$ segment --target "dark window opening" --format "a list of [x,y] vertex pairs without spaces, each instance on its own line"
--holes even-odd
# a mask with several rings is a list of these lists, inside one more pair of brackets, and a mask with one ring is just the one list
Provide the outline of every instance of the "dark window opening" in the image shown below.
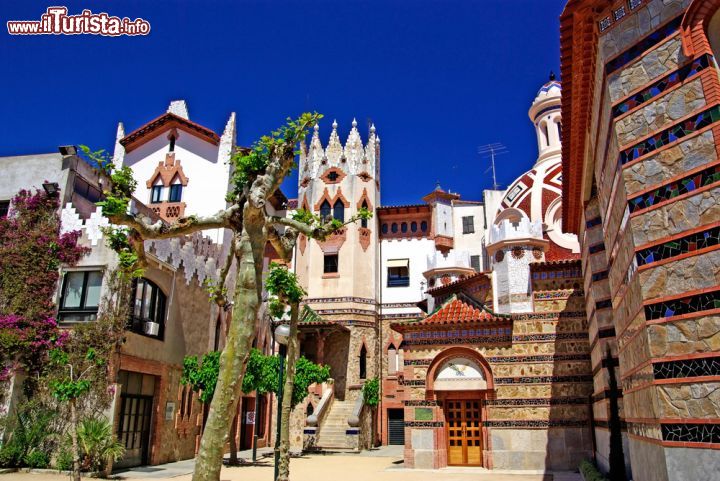
[[103,195],[101,190],[91,185],[87,181],[80,177],[76,176],[74,181],[73,188],[73,192],[93,203],[99,202],[103,199]]
[[407,260],[394,261],[390,260],[387,272],[387,287],[405,287],[409,286],[409,268]]
[[421,231],[423,232],[427,232],[428,228],[428,226],[427,221],[422,221],[421,224]]
[[463,231],[463,235],[464,234],[474,233],[474,220],[473,216],[464,216],[465,217],[462,217]]
[[169,152],[174,152],[175,147],[176,139],[175,135],[171,135],[170,137]]
[[0,218],[6,217],[9,212],[10,202],[9,200],[7,201],[0,201]]
[[391,229],[392,233],[397,233],[398,231],[398,227],[397,223],[393,223],[391,226]]
[[333,210],[333,215],[334,219],[344,222],[345,219],[344,214],[344,205],[341,200],[337,200],[334,205]]
[[321,204],[320,209],[320,215],[321,219],[325,222],[328,221],[331,216],[331,209],[330,203],[326,200]]
[[164,335],[164,330],[166,306],[166,296],[157,285],[146,279],[142,278],[135,281],[135,289],[134,300],[128,328],[133,332],[162,340]]
[[404,223],[401,223],[401,231],[402,233],[406,233],[408,229],[408,226],[406,222],[402,222]]
[[386,223],[382,224],[381,230],[383,234],[387,234],[388,232],[388,224],[384,224]]
[[330,172],[329,172],[327,177],[331,182],[335,182],[338,178],[339,176],[337,172],[336,171],[332,171]]
[[220,346],[220,340],[222,328],[222,317],[218,316],[216,323],[215,330],[214,347],[214,351],[218,351]]
[[478,255],[473,255],[471,256],[470,257],[470,263],[472,268],[477,272],[481,271],[480,262],[480,256]]
[[179,202],[181,201],[182,193],[182,184],[174,184],[170,186],[169,199],[170,202]]
[[151,194],[151,203],[160,203],[162,200],[162,196],[163,186],[159,185],[157,185],[152,187]]
[[[361,227],[363,228],[367,228],[368,226],[368,220],[366,219],[361,219]],[[363,201],[361,208],[364,209],[368,209],[368,205],[366,201]]]
[[364,343],[360,351],[359,364],[359,375],[360,379],[367,379],[367,350]]
[[75,271],[64,274],[58,317],[61,322],[87,322],[96,320],[99,305],[103,274],[102,271]]
[[416,231],[417,233],[418,225],[417,227],[417,222],[413,221],[410,225],[411,232],[415,233]]
[[330,255],[324,255],[324,273],[338,273],[338,254],[332,254]]

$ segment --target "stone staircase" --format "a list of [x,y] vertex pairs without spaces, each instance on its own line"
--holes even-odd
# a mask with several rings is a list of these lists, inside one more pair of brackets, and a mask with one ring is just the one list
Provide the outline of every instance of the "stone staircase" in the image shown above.
[[330,410],[322,421],[321,425],[318,431],[316,446],[321,449],[351,449],[353,446],[348,446],[346,432],[349,427],[348,423],[348,419],[352,414],[356,402],[351,400],[342,401],[335,399],[330,406]]

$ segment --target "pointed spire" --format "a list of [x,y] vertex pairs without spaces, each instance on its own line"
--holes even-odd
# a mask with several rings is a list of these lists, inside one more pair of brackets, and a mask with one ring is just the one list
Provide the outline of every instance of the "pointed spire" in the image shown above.
[[114,146],[113,163],[116,168],[120,168],[123,164],[125,152],[125,148],[120,144],[120,140],[124,138],[125,136],[124,126],[122,122],[119,122],[117,127],[115,147]]
[[334,120],[332,126],[332,130],[328,144],[325,153],[326,158],[331,165],[337,165],[339,162],[343,154],[343,149],[338,135],[337,130],[338,125],[336,120]]
[[320,140],[319,133],[319,125],[320,124],[316,123],[313,128],[313,134],[310,143],[308,154],[308,162],[314,164],[312,165],[318,164],[321,162],[324,156],[324,152],[322,144]]
[[235,112],[231,112],[220,140],[220,145],[218,155],[219,162],[228,164],[229,169],[229,161],[236,142],[236,116]]
[[352,122],[352,127],[347,140],[344,151],[346,160],[354,167],[362,162],[364,155],[364,151],[361,137],[357,128],[357,122],[355,117]]
[[181,117],[185,119],[189,120],[189,113],[187,105],[185,100],[175,100],[171,101],[167,111],[168,113],[172,113]]

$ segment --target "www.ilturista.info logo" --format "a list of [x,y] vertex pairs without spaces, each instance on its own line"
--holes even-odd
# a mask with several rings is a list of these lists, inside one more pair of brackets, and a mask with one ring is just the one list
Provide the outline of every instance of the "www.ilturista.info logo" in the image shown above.
[[86,8],[80,15],[68,15],[68,7],[55,6],[48,8],[39,21],[7,21],[8,33],[12,35],[70,35],[87,34],[108,36],[135,35],[148,35],[151,28],[149,22],[141,18],[133,20],[108,15],[107,13],[93,13]]

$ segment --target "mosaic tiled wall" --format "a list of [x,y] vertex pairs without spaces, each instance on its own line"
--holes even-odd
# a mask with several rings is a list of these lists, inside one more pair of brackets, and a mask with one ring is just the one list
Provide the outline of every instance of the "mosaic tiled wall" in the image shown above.
[[[634,480],[683,479],[671,465],[669,450],[683,448],[717,450],[720,446],[717,430],[720,399],[711,393],[717,391],[720,342],[720,200],[720,138],[720,82],[714,53],[707,48],[683,49],[680,23],[691,0],[673,1],[651,0],[623,10],[616,20],[612,8],[597,17],[599,35],[594,116],[591,123],[594,158],[594,188],[585,209],[581,236],[594,382],[593,407],[597,433],[605,429],[608,409],[608,369],[615,369],[621,387],[621,415],[627,430],[629,453],[625,453],[632,465]],[[599,442],[597,459],[602,468],[607,454]]]

